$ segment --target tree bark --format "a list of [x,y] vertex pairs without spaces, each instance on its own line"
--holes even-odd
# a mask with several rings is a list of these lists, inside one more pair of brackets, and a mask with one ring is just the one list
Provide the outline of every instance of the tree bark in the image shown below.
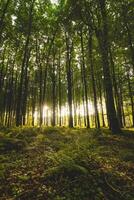
[[87,128],[90,128],[90,123],[89,114],[88,99],[88,93],[87,89],[88,90],[87,86],[86,71],[85,61],[84,52],[83,36],[83,34],[82,29],[80,34],[81,44],[81,50],[82,62],[82,66],[81,64],[82,70],[81,68],[82,74],[81,72],[82,76],[83,84],[85,99],[86,107],[86,116]]
[[61,111],[61,104],[62,106],[61,101],[62,96],[61,91],[61,54],[59,49],[59,54],[58,67],[58,72],[59,78],[58,76],[59,81],[58,79],[59,87],[59,95],[58,93],[59,97],[59,126],[63,125],[62,124]]
[[102,19],[102,26],[101,30],[97,30],[97,36],[101,52],[102,60],[103,67],[104,79],[106,94],[106,100],[108,112],[109,117],[110,127],[113,133],[117,133],[121,132],[121,131],[117,117],[114,102],[114,100],[112,87],[112,83],[110,71],[110,66],[109,62],[108,49],[109,45],[108,40],[108,31],[107,20],[106,5],[105,0],[98,0],[101,13]]
[[24,53],[22,63],[21,69],[21,73],[20,82],[18,88],[17,104],[16,113],[16,126],[18,126],[22,125],[22,113],[23,99],[23,95],[24,79],[24,75],[27,67],[26,64],[28,57],[29,45],[31,32],[32,28],[32,24],[33,12],[34,1],[33,0],[30,6],[29,12],[28,27],[28,32],[27,37],[25,43]]
[[90,29],[89,31],[89,39],[88,43],[89,53],[90,70],[91,72],[92,84],[93,90],[94,102],[95,116],[96,128],[100,128],[100,123],[99,116],[98,107],[97,96],[96,85],[95,80],[94,69],[93,62],[92,47],[92,34],[90,33]]
[[66,33],[65,38],[66,36],[66,51],[67,49],[66,57],[66,65],[67,81],[67,85],[68,95],[67,93],[68,97],[69,113],[69,127],[72,128],[73,126],[73,102],[72,87],[72,76],[71,61],[71,55],[73,46],[72,41],[70,43],[70,39],[68,34],[66,31],[65,35]]
[[128,88],[130,99],[131,104],[132,116],[132,125],[134,128],[134,103],[132,91],[130,79],[129,72],[128,68],[127,70],[127,78],[128,84]]
[[111,64],[112,72],[113,85],[115,94],[115,100],[117,111],[117,115],[120,125],[120,127],[123,127],[122,117],[122,113],[121,104],[120,97],[119,93],[118,88],[116,77],[115,70],[115,64],[114,63],[112,53],[110,48],[109,51]]
[[7,10],[10,2],[10,0],[7,0],[3,10],[2,14],[0,18],[0,45],[2,40],[2,36],[4,25],[4,21]]

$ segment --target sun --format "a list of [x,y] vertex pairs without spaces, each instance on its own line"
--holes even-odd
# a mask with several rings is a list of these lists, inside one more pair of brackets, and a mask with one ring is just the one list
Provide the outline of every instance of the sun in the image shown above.
[[57,4],[56,5],[58,4],[58,0],[51,0],[52,5],[53,4]]

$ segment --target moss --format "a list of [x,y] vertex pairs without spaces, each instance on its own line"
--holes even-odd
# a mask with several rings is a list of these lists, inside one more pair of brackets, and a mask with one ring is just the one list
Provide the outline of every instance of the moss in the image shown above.
[[25,146],[26,148],[26,143],[23,141],[18,139],[6,138],[7,137],[3,138],[5,137],[1,138],[0,143],[0,152],[6,152],[15,150],[16,151],[20,151],[24,149]]
[[113,135],[107,130],[103,129],[100,131],[93,129],[77,129],[53,128],[31,128],[26,127],[22,128],[13,128],[7,131],[1,131],[0,138],[0,199],[21,199],[57,200],[100,200],[104,199],[113,200],[133,200],[133,178],[134,167],[133,152],[134,138],[128,135],[126,132],[121,135]]

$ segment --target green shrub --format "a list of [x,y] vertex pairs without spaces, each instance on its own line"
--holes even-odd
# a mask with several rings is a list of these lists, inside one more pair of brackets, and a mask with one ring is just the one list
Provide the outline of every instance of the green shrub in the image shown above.
[[125,162],[129,161],[134,162],[134,152],[126,150],[122,151],[121,151],[120,155],[122,160],[127,161]]
[[27,129],[29,128],[21,128],[23,129],[19,128],[17,128],[13,130],[12,129],[10,133],[8,133],[9,137],[14,138],[21,140],[23,140],[27,142],[28,143],[33,142],[31,141],[35,141],[34,140],[37,135],[38,134],[36,129],[32,128]]
[[16,150],[14,151],[19,151],[23,150],[26,145],[27,144],[23,141],[18,139],[13,139],[15,138],[11,139],[13,138],[1,138],[0,143],[0,152],[4,152],[11,151]]

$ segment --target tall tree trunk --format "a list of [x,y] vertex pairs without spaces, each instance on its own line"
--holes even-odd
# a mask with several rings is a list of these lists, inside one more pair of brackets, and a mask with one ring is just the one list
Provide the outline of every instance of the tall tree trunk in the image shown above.
[[131,104],[132,116],[132,125],[134,128],[134,102],[133,97],[131,84],[130,80],[129,69],[127,69],[127,75],[128,87],[129,95]]
[[26,69],[27,71],[26,67],[27,67],[26,65],[28,53],[29,47],[30,38],[32,27],[32,18],[33,12],[34,0],[33,0],[30,6],[29,14],[28,27],[28,32],[27,37],[25,43],[24,53],[22,63],[21,69],[21,73],[20,82],[18,88],[17,104],[16,113],[16,126],[22,125],[22,114],[23,98],[23,94],[24,80],[24,76]]
[[7,10],[10,2],[10,0],[7,0],[4,7],[2,14],[0,17],[0,45],[2,40],[2,36],[4,25],[4,21]]
[[58,68],[59,82],[58,80],[59,86],[59,95],[58,93],[59,97],[59,126],[63,125],[62,124],[61,115],[61,104],[62,106],[61,101],[61,95],[62,97],[61,90],[61,54],[59,49],[59,57],[58,64]]
[[4,71],[3,73],[5,65],[5,64],[6,50],[7,46],[5,46],[3,51],[3,55],[1,57],[2,63],[1,61],[0,75],[0,93],[1,95],[1,90],[3,85],[4,75]]
[[53,50],[53,62],[52,66],[53,64],[52,69],[52,76],[51,74],[52,82],[52,126],[55,126],[56,124],[56,77],[55,70],[56,72],[55,65],[55,53],[56,55],[54,48]]
[[82,70],[81,74],[82,74],[83,85],[85,97],[86,109],[86,116],[87,124],[87,128],[90,128],[89,112],[88,101],[88,94],[87,89],[88,91],[87,86],[86,71],[85,63],[84,48],[83,38],[83,34],[82,29],[80,34],[81,40],[81,51],[82,59],[82,63],[81,68],[82,66],[81,72]]
[[34,83],[33,81],[32,91],[31,89],[32,103],[32,126],[36,125],[35,124],[35,115],[36,101],[36,94],[37,96],[36,92],[36,88],[34,88]]
[[118,88],[116,77],[115,68],[115,64],[114,63],[112,53],[110,48],[109,51],[111,64],[112,72],[113,85],[115,94],[115,101],[117,109],[117,116],[121,127],[123,127],[122,117],[122,113],[121,104],[120,97],[119,93]]
[[102,89],[101,81],[99,77],[98,84],[98,88],[100,101],[101,111],[102,125],[104,128],[106,126],[104,116],[103,103]]
[[113,93],[112,86],[112,82],[110,72],[109,58],[108,53],[109,42],[108,41],[108,33],[107,20],[106,5],[105,0],[98,0],[101,13],[102,19],[102,26],[101,30],[97,30],[97,36],[99,43],[101,52],[102,60],[103,67],[104,79],[106,94],[106,100],[108,112],[109,117],[110,127],[113,133],[117,133],[121,132],[121,131],[118,120],[116,115],[116,111],[115,109]]
[[28,54],[26,65],[26,68],[24,76],[24,88],[23,95],[22,100],[23,98],[22,111],[22,124],[25,125],[26,123],[26,117],[27,105],[28,91],[29,80],[28,73],[28,68],[29,62],[30,52],[28,52],[29,56]]
[[95,80],[94,69],[93,62],[92,47],[92,34],[90,33],[90,29],[89,32],[89,39],[88,43],[89,51],[89,56],[90,68],[91,72],[92,84],[93,89],[94,103],[95,114],[96,128],[100,128],[100,123],[99,116],[98,107],[97,96],[96,85]]
[[119,96],[120,94],[121,107],[122,111],[122,115],[123,127],[127,126],[126,125],[125,115],[124,106],[123,93],[123,84],[121,80],[119,83],[120,92]]
[[[56,29],[54,31],[52,39],[51,39],[49,44],[47,56],[46,61],[45,69],[43,73],[44,80],[42,84],[43,84],[42,99],[42,105],[46,104],[45,103],[46,93],[47,80],[48,72],[49,61],[52,48],[52,47],[54,43],[55,38],[57,31],[57,26]],[[48,41],[49,43],[49,38]],[[47,123],[48,125],[48,122]]]
[[131,38],[133,38],[131,33],[127,18],[126,17],[127,10],[125,9],[127,8],[125,4],[124,6],[122,3],[122,14],[124,22],[124,26],[126,30],[127,34],[128,44],[130,52],[131,57],[131,61],[133,69],[133,75],[134,73],[134,46],[133,39]]
[[127,23],[126,24],[126,28],[128,36],[128,42],[130,50],[131,57],[131,61],[133,68],[133,75],[134,73],[134,45],[132,41],[132,37]]
[[71,41],[70,43],[70,39],[68,34],[66,31],[65,35],[66,33],[66,51],[67,49],[66,57],[66,65],[67,81],[67,85],[68,95],[67,93],[68,97],[69,113],[69,127],[72,128],[73,126],[73,102],[72,87],[72,75],[71,62],[72,58],[70,57],[72,57],[71,53],[72,53],[73,44],[69,44],[73,42]]
[[14,59],[12,64],[13,66],[10,72],[11,73],[11,77],[9,83],[8,94],[8,98],[7,96],[8,100],[8,106],[7,104],[8,108],[8,113],[7,126],[10,127],[12,122],[12,114],[13,104],[13,100],[14,86],[14,71],[15,59]]
[[39,70],[39,123],[40,127],[42,126],[43,122],[43,69],[40,56],[40,44],[38,39],[36,39],[36,63]]

